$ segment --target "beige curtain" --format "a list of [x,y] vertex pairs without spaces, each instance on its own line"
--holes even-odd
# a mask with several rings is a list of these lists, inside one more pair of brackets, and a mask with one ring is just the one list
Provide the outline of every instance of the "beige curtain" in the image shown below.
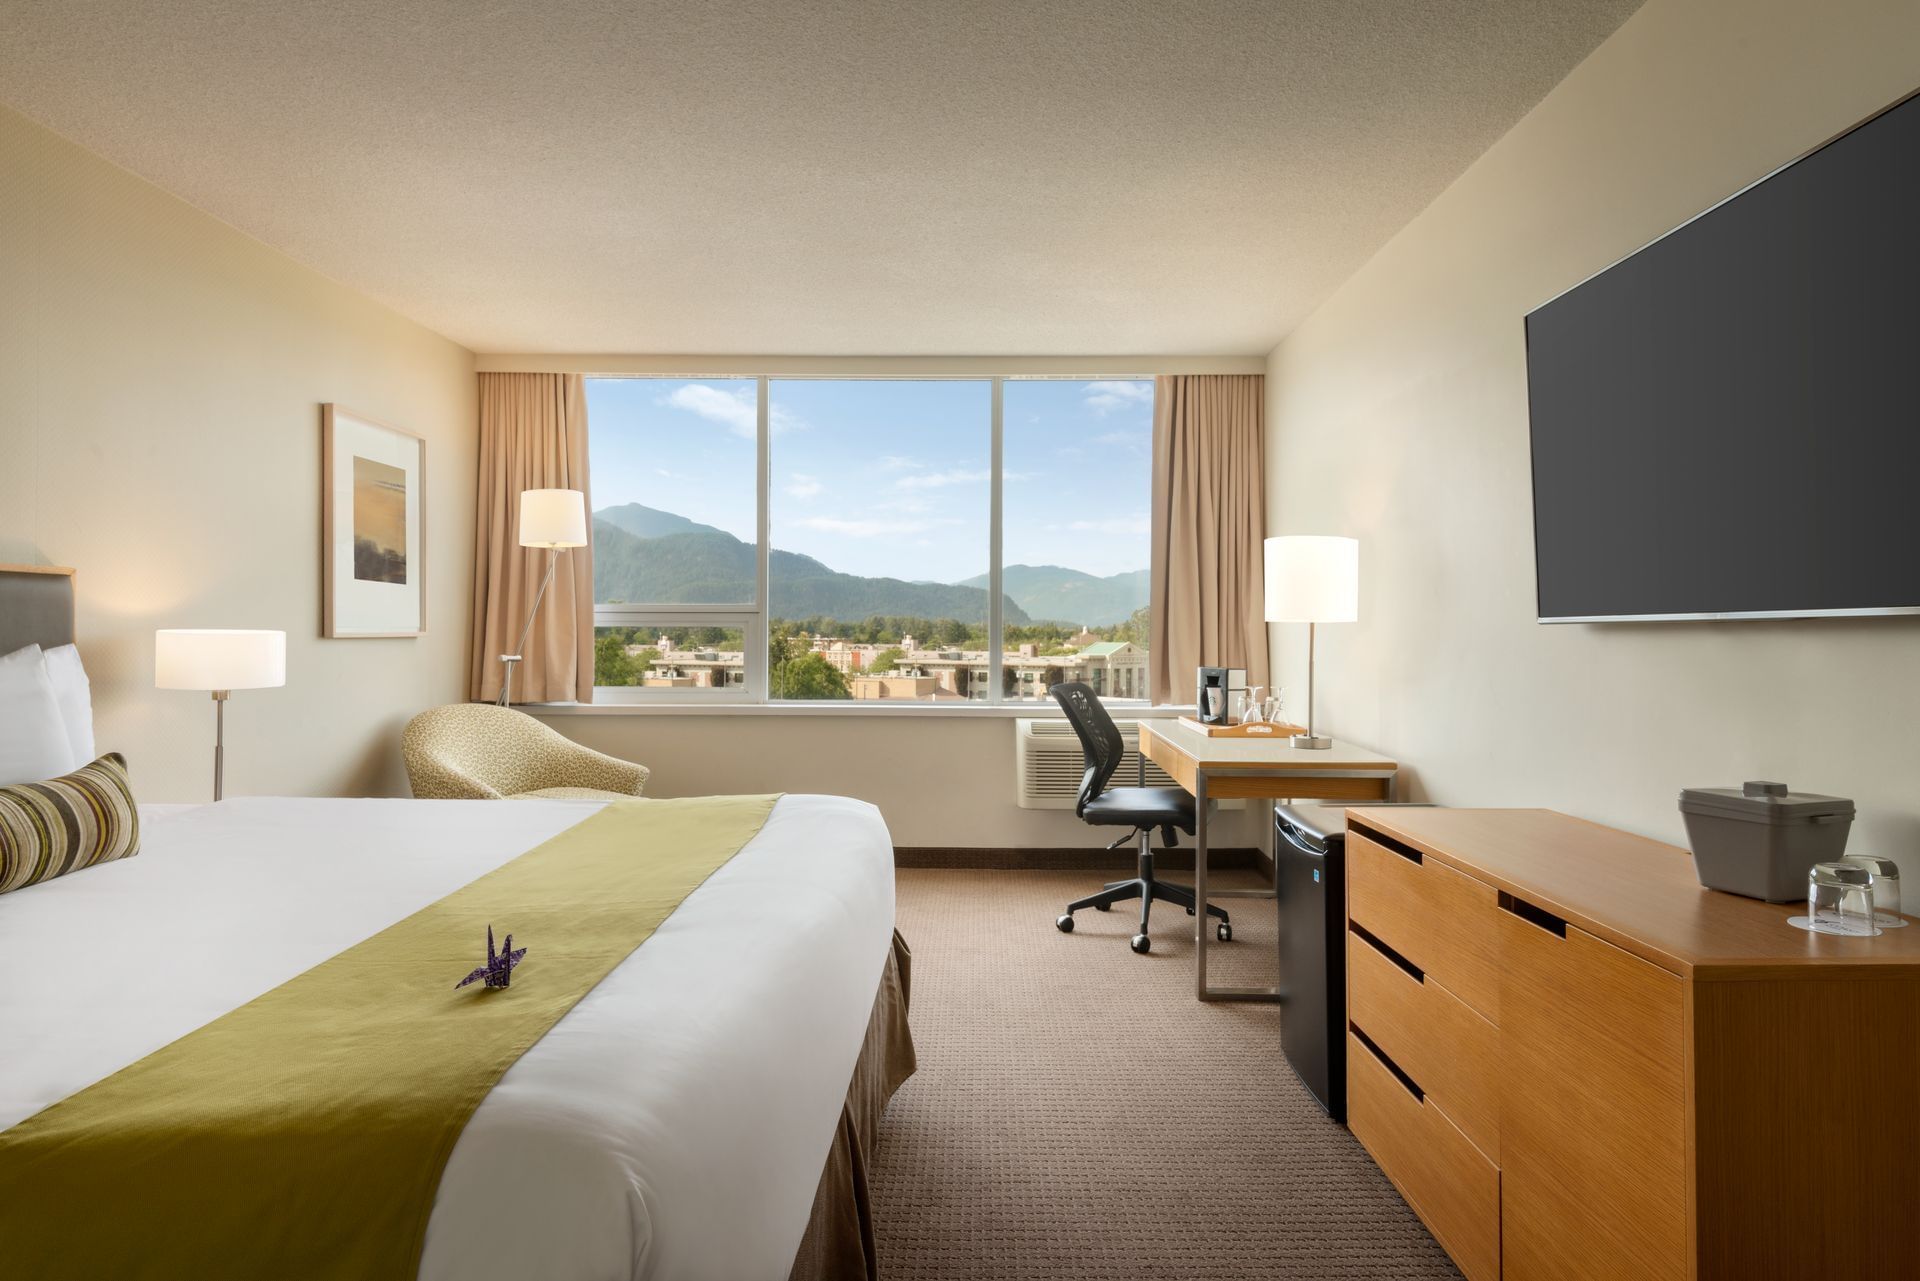
[[1189,703],[1194,696],[1196,666],[1245,667],[1250,684],[1269,685],[1267,632],[1263,607],[1264,471],[1264,375],[1182,375],[1157,378],[1152,487],[1152,609],[1149,661],[1151,693],[1154,703]]
[[580,374],[480,373],[479,377],[479,439],[471,697],[488,702],[497,699],[503,674],[499,655],[514,651],[552,554],[560,558],[515,674],[512,696],[515,702],[592,701],[593,606],[591,546],[557,553],[517,545],[519,496],[524,489],[575,488],[590,496],[584,379]]

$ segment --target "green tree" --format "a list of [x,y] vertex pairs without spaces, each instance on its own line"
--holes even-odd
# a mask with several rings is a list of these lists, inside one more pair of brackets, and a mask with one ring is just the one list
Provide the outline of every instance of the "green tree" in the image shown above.
[[885,672],[894,670],[904,655],[904,651],[896,646],[879,651],[873,657],[867,668],[871,672]]
[[628,629],[605,631],[597,636],[595,644],[595,685],[605,687],[641,685],[651,664],[651,657],[645,651],[635,654],[628,651],[629,638],[619,633]]
[[774,671],[774,689],[777,697],[792,699],[847,699],[851,697],[849,685],[844,675],[820,654],[808,652],[779,664]]
[[1132,613],[1125,622],[1104,630],[1104,634],[1114,641],[1130,642],[1142,648],[1147,647],[1151,624],[1151,610],[1149,606],[1143,606]]

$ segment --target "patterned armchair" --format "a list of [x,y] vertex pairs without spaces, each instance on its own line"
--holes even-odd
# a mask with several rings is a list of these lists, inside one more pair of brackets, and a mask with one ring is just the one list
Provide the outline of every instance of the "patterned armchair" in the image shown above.
[[513,799],[530,798],[619,799],[641,795],[649,769],[582,747],[523,712],[488,704],[458,704],[432,709],[414,717],[403,732],[403,753],[414,797],[426,799]]

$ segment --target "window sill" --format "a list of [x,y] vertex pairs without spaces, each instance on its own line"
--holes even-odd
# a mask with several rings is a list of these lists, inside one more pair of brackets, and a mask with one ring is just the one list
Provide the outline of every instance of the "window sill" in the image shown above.
[[[810,716],[969,718],[1062,718],[1059,708],[1050,702],[1045,704],[960,705],[838,700],[829,702],[744,703],[679,703],[661,702],[613,704],[546,703],[515,705],[534,716],[769,716],[775,717]],[[1122,719],[1169,719],[1194,714],[1193,706],[1131,707],[1110,703],[1110,711]]]

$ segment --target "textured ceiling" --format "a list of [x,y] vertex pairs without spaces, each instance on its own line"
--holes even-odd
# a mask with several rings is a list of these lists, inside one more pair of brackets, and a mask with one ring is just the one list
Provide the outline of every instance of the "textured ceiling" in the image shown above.
[[1640,0],[1088,0],[752,0],[666,4],[627,0],[0,0],[0,100],[282,251],[478,351],[872,354],[1255,354],[1272,346],[1626,18]]

